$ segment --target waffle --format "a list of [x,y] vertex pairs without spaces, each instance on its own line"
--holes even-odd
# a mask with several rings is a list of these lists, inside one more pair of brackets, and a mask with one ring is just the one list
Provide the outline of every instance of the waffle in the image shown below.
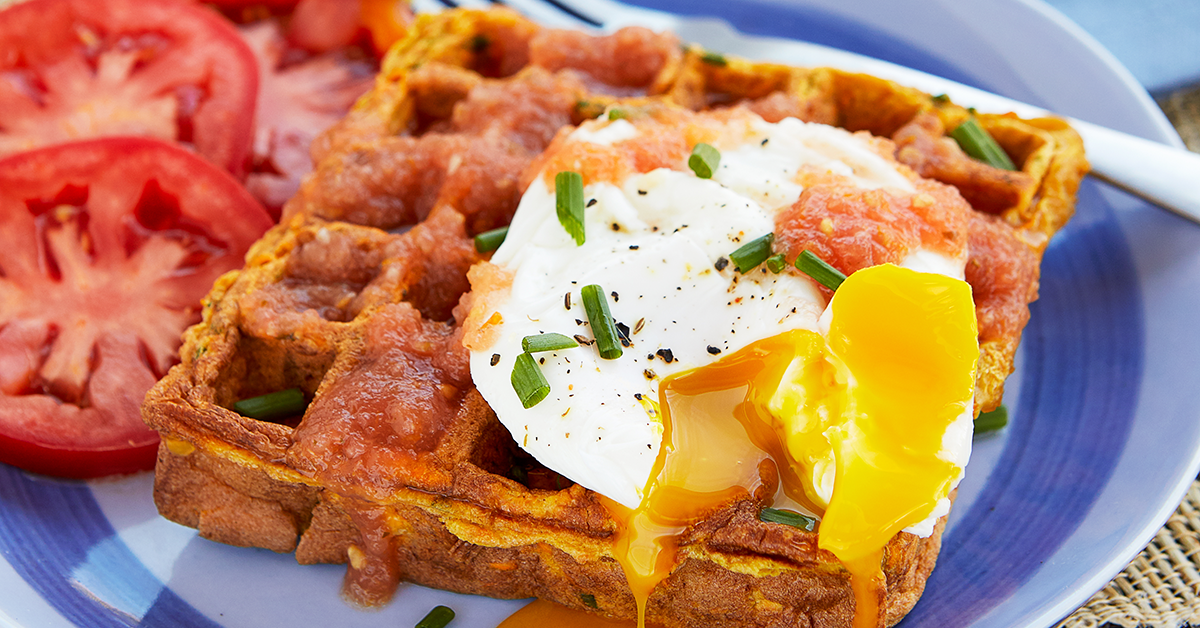
[[[374,89],[312,147],[316,169],[285,208],[283,220],[249,251],[244,269],[222,276],[204,302],[203,321],[186,332],[179,364],[148,393],[142,415],[163,436],[155,477],[155,501],[162,515],[218,542],[294,553],[300,563],[347,563],[346,596],[365,606],[385,603],[399,581],[500,598],[537,597],[615,618],[636,618],[636,604],[612,551],[617,526],[599,496],[542,467],[519,448],[472,385],[461,340],[471,268],[480,259],[470,236],[507,223],[531,174],[524,172],[561,128],[601,114],[608,106],[653,103],[699,110],[744,104],[770,121],[792,116],[892,138],[898,160],[924,176],[955,185],[975,209],[967,276],[976,293],[981,347],[976,410],[998,406],[1037,284],[1037,266],[1047,241],[1070,217],[1078,184],[1087,169],[1080,138],[1061,120],[978,114],[977,118],[1021,168],[1003,172],[965,159],[942,135],[972,113],[943,99],[873,77],[828,69],[803,69],[724,57],[637,28],[601,38],[543,29],[512,12],[457,10],[419,18],[409,35],[388,53]],[[757,514],[770,495],[765,491],[728,503],[683,531],[675,569],[648,598],[648,619],[663,626],[849,626],[856,608],[847,570],[817,544],[817,533],[760,521]],[[936,558],[944,519],[927,539],[900,532],[884,549],[884,585],[877,590],[881,625],[893,625],[916,603]],[[305,415],[270,422],[247,418],[230,409],[240,399],[297,387],[309,402]],[[764,488],[779,481],[764,467]]]

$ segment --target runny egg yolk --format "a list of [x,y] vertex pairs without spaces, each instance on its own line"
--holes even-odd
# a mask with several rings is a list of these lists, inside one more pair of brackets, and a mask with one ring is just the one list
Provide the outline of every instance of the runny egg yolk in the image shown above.
[[785,498],[821,517],[817,546],[836,555],[847,568],[856,599],[855,626],[877,626],[882,618],[877,599],[883,583],[881,561],[884,545],[900,531],[929,517],[963,472],[943,445],[953,422],[970,419],[978,351],[975,313],[969,285],[960,280],[883,264],[853,273],[839,288],[830,304],[826,334],[799,329],[761,340],[717,362],[670,377],[661,385],[659,399],[664,427],[663,445],[642,502],[635,510],[605,501],[624,525],[615,551],[639,605],[639,625],[644,624],[645,603],[653,589],[677,565],[677,538],[686,526],[740,496],[772,501],[776,472]]

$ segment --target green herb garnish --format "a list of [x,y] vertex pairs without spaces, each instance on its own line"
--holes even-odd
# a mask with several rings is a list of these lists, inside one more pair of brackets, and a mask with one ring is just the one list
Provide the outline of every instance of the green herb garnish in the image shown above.
[[999,430],[1007,425],[1008,414],[1005,406],[1002,405],[990,411],[982,413],[974,419],[974,432],[976,435]]
[[693,149],[688,161],[689,168],[695,173],[697,177],[704,179],[710,179],[716,171],[720,162],[720,152],[714,147],[705,143],[699,143]]
[[555,179],[556,197],[556,213],[559,221],[578,246],[585,243],[584,206],[582,176],[578,172],[564,171],[557,174]]
[[534,336],[527,336],[522,339],[522,348],[525,352],[532,353],[561,350],[572,348],[579,346],[578,342],[572,338],[558,333],[547,333]]
[[771,256],[767,259],[766,263],[768,270],[774,274],[779,274],[785,269],[787,265],[785,257],[782,253]]
[[415,628],[443,628],[449,624],[455,617],[454,611],[448,607],[440,605],[434,608],[421,620],[416,624]]
[[273,421],[302,414],[305,410],[306,404],[303,392],[298,388],[293,388],[275,392],[238,401],[234,403],[233,409],[240,414],[253,419],[267,421]]
[[626,118],[629,116],[625,110],[617,108],[613,108],[608,111],[607,116],[608,120],[613,121]]
[[764,507],[760,512],[759,517],[760,521],[787,525],[808,531],[813,531],[817,525],[817,519],[792,511]]
[[489,38],[483,35],[475,35],[470,41],[470,48],[472,52],[477,53],[483,52],[490,46],[490,42]]
[[583,603],[587,606],[593,609],[599,609],[598,605],[594,595],[586,593],[581,593],[580,597]]
[[548,395],[550,387],[536,362],[530,353],[525,352],[516,357],[511,377],[511,382],[524,408],[529,409],[536,405]]
[[828,289],[835,291],[847,277],[810,251],[805,249],[797,258],[794,264],[797,269],[806,274]]
[[707,64],[722,67],[726,66],[728,62],[725,56],[719,53],[713,52],[705,52],[700,57],[701,61]]
[[575,103],[575,110],[581,117],[590,119],[596,118],[604,113],[605,108],[604,104],[586,100],[580,100]]
[[517,465],[512,465],[508,476],[522,484],[527,484],[528,480],[528,473],[524,467]]
[[581,294],[585,311],[593,332],[596,342],[596,346],[602,358],[611,360],[621,357],[623,352],[616,328],[610,312],[604,290],[598,285],[592,284],[581,288]]
[[736,269],[743,274],[753,269],[768,259],[771,255],[771,247],[775,237],[773,233],[768,233],[740,247],[729,255],[730,260],[734,263]]
[[506,226],[477,234],[474,238],[474,245],[477,251],[481,253],[489,252],[498,249],[505,239],[509,228]]
[[1011,171],[1016,169],[1011,159],[989,134],[978,123],[975,118],[968,118],[967,120],[951,131],[950,135],[968,155],[987,164],[997,168]]

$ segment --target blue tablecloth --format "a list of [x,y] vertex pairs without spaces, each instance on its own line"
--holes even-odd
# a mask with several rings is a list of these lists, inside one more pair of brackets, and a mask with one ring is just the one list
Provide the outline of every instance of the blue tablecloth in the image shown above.
[[1200,82],[1200,0],[1045,0],[1051,5],[1073,20],[1115,55],[1151,93],[1160,93]]

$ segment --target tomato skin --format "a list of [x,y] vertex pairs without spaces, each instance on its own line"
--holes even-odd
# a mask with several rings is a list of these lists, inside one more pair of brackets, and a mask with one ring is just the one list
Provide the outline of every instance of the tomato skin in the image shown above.
[[211,9],[178,0],[29,0],[0,11],[0,111],[6,112],[0,128],[0,155],[91,137],[134,135],[191,143],[199,153],[241,179],[245,175],[250,153],[258,78],[254,58],[231,23]]
[[126,475],[154,469],[159,443],[156,431],[144,443],[135,446],[106,449],[76,449],[52,446],[15,439],[0,432],[0,461],[31,472],[69,479],[90,479],[116,475]]
[[81,479],[153,468],[158,435],[141,421],[140,406],[145,393],[176,359],[181,332],[199,318],[199,302],[219,274],[240,266],[248,247],[273,224],[263,208],[227,173],[188,151],[162,141],[140,138],[105,138],[49,147],[0,159],[0,360],[0,461],[41,473]]

